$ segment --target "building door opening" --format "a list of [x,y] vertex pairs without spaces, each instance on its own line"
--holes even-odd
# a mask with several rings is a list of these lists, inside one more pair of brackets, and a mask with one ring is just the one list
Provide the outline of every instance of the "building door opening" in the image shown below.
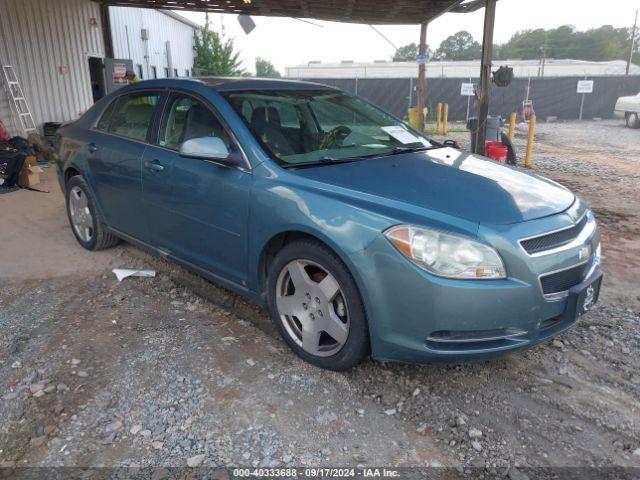
[[94,103],[106,95],[103,58],[98,57],[89,57],[88,59],[92,96]]

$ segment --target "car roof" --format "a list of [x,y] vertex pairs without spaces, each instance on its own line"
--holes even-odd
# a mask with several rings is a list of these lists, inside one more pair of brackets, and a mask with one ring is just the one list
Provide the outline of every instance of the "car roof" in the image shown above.
[[183,87],[188,86],[196,82],[209,86],[219,92],[250,90],[282,90],[286,89],[299,90],[337,90],[336,88],[317,83],[285,79],[272,79],[249,77],[193,77],[189,78],[169,78],[146,80],[140,81],[126,87],[128,90],[140,88],[160,88]]

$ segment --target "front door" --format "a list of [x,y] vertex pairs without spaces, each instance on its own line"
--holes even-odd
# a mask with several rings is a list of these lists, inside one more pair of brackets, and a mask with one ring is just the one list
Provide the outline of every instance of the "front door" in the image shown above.
[[207,136],[215,136],[223,139],[230,151],[238,150],[237,146],[219,120],[211,107],[198,99],[184,93],[172,93],[166,103],[161,122],[156,145],[148,147],[143,156],[143,191],[150,210],[148,218],[154,244],[178,257],[235,283],[244,284],[246,277],[247,226],[252,175],[247,171],[204,160],[181,157],[178,152],[182,143],[188,139]]

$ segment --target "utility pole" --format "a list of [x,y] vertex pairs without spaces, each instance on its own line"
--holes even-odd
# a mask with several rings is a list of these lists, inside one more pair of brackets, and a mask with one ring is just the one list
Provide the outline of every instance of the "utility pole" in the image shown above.
[[486,0],[484,23],[480,79],[480,85],[478,97],[478,118],[476,142],[473,152],[484,156],[485,151],[486,125],[489,107],[490,93],[491,73],[493,50],[493,38],[496,8],[496,0]]
[[636,32],[636,28],[638,16],[638,10],[636,10],[634,24],[632,29],[631,42],[629,56],[626,67],[626,75],[629,75],[630,67],[634,51]]
[[[426,73],[425,71],[426,67],[425,62],[421,60],[419,64],[418,77],[418,89],[417,110],[419,122],[418,124],[421,132],[424,132],[425,124],[424,114],[423,114],[426,101]],[[422,22],[420,32],[419,55],[421,57],[426,55],[427,22]]]
[[539,50],[541,57],[539,63],[538,73],[538,77],[544,77],[544,71],[545,67],[547,50],[548,46],[548,34],[545,33],[545,41],[543,46],[539,48]]

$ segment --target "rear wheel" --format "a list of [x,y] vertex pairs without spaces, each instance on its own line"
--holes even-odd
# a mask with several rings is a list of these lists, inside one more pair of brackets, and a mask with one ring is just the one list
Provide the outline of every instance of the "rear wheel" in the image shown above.
[[106,231],[100,219],[96,209],[94,200],[86,183],[82,176],[78,175],[70,178],[67,183],[66,190],[66,202],[68,217],[73,233],[80,245],[86,249],[91,250],[99,250],[108,248],[114,246],[118,243],[118,238]]
[[269,267],[268,278],[268,304],[270,313],[282,337],[294,352],[306,361],[322,368],[339,371],[349,369],[361,361],[369,353],[369,338],[364,308],[356,285],[347,268],[333,252],[318,242],[305,240],[288,244],[278,253]]
[[638,113],[628,112],[625,115],[626,123],[627,127],[635,129],[640,128],[640,119]]

